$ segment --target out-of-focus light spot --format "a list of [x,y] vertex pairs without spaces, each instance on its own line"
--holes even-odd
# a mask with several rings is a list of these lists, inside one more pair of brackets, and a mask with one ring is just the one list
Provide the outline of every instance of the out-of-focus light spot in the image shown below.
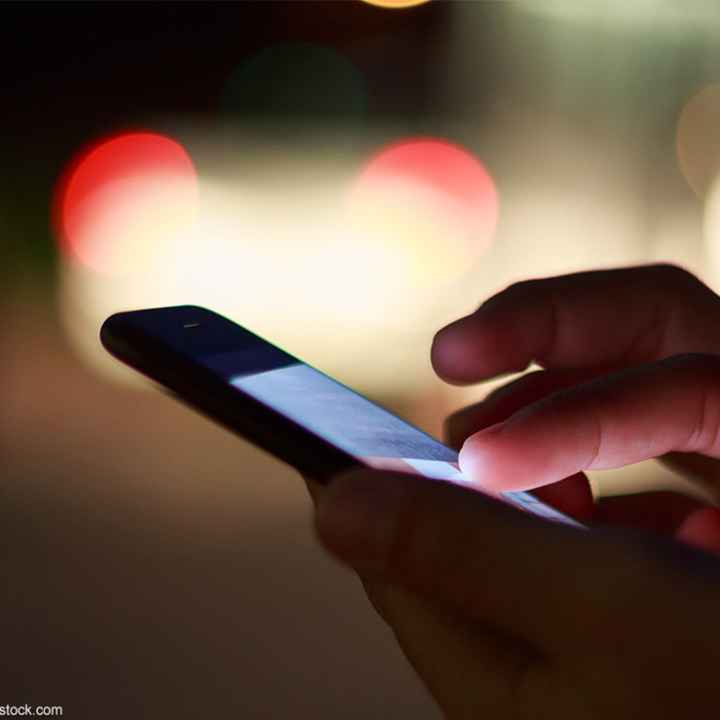
[[[392,278],[387,278],[388,284],[407,282],[430,289],[433,283],[446,281],[468,269],[489,246],[498,222],[498,196],[493,180],[479,160],[466,150],[447,141],[431,138],[417,138],[399,142],[381,150],[367,163],[351,189],[347,202],[348,225],[353,242],[373,248],[386,257],[395,256]],[[377,272],[381,274],[384,266],[378,265]]]
[[703,234],[705,243],[705,250],[709,272],[705,278],[715,290],[720,287],[720,174],[711,184],[706,197]]
[[494,259],[499,272],[510,281],[524,280],[531,275],[536,277],[549,276],[584,270],[600,265],[606,267],[641,263],[645,258],[638,239],[642,237],[642,224],[633,211],[635,199],[607,187],[594,194],[588,190],[591,180],[584,185],[579,181],[576,186],[515,187],[506,202],[512,209],[503,225],[502,243],[498,243],[499,250]]
[[[75,345],[94,366],[114,377],[127,376],[97,343],[97,329],[107,315],[125,309],[193,303],[214,308],[348,383],[366,390],[383,388],[400,395],[414,386],[418,379],[433,380],[426,358],[430,339],[450,311],[447,306],[462,307],[462,298],[455,295],[444,300],[441,308],[435,296],[401,281],[407,257],[377,244],[347,243],[347,224],[342,210],[343,184],[351,168],[321,165],[322,147],[302,153],[293,161],[272,155],[270,146],[245,165],[241,177],[232,181],[202,178],[202,201],[196,221],[147,262],[144,272],[107,276],[92,272],[83,264],[62,259],[63,315],[65,326]],[[278,177],[270,190],[258,191],[256,181],[269,173]],[[358,353],[384,357],[382,363],[357,363]],[[312,179],[298,187],[295,178],[307,171]],[[403,311],[396,312],[400,299]]]
[[569,0],[517,0],[516,4],[520,9],[538,15],[542,14],[558,21],[599,26],[614,26],[644,28],[666,28],[680,31],[686,28],[712,30],[715,25],[717,8],[715,0],[694,0],[691,7],[687,4],[664,0],[635,0],[631,3],[624,0],[584,0],[580,2]]
[[371,5],[384,8],[399,9],[412,7],[428,3],[431,0],[361,0],[364,2]]
[[123,273],[142,270],[176,235],[194,221],[198,204],[197,176],[193,163],[183,147],[171,138],[151,132],[135,132],[122,134],[101,141],[79,155],[70,165],[61,179],[54,198],[54,223],[62,249],[74,259],[93,270],[108,273]]
[[309,123],[313,126],[335,122],[356,122],[364,120],[367,104],[367,95],[365,77],[348,58],[329,48],[306,43],[283,43],[268,47],[246,61],[229,76],[222,97],[222,110],[236,115],[247,121],[295,124]]
[[682,172],[693,190],[700,196],[704,196],[720,169],[720,85],[716,84],[704,88],[689,100],[683,109],[678,122],[676,142],[678,161]]

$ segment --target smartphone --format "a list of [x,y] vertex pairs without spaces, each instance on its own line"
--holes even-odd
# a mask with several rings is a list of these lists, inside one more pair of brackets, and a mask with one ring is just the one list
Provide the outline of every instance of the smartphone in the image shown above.
[[[360,466],[409,472],[434,480],[465,483],[458,464],[458,453],[384,408],[248,330],[217,313],[201,307],[190,305],[116,313],[102,323],[100,341],[111,354],[163,386],[184,402],[321,483],[341,471]],[[505,492],[501,498],[520,509],[551,520],[584,527],[527,492]]]

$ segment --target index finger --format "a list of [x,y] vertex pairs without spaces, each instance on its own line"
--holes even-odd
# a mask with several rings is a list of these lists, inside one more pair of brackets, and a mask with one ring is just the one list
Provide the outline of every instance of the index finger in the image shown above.
[[474,313],[447,326],[436,335],[431,352],[435,371],[446,380],[461,384],[474,382],[503,373],[523,370],[533,361],[547,368],[581,368],[599,365],[619,367],[646,362],[681,353],[720,352],[720,333],[717,320],[720,313],[720,302],[717,296],[690,273],[670,265],[654,265],[631,268],[588,272],[517,283],[491,298]]

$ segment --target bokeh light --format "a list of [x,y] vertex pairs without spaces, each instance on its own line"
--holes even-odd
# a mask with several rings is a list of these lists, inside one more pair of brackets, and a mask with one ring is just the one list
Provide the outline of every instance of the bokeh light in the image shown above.
[[583,0],[579,2],[571,0],[517,0],[516,5],[525,11],[544,15],[563,22],[592,25],[599,28],[606,27],[663,28],[680,31],[687,27],[692,28],[702,27],[703,23],[714,20],[716,13],[716,5],[714,0],[694,0],[692,4],[665,0],[636,0],[631,3],[624,0]]
[[179,232],[193,222],[197,210],[198,196],[196,171],[188,154],[178,142],[166,136],[150,132],[132,132],[117,135],[97,142],[71,162],[57,186],[54,201],[54,225],[61,247],[66,254],[93,270],[105,273],[123,273],[141,269]]
[[428,3],[431,0],[361,0],[367,4],[373,5],[378,7],[394,9],[400,9],[412,7]]
[[[433,381],[427,355],[431,337],[445,318],[460,315],[467,299],[454,291],[441,299],[433,282],[412,285],[405,274],[415,252],[428,253],[427,245],[420,244],[420,250],[408,242],[402,248],[349,233],[344,203],[350,178],[357,176],[357,163],[344,152],[345,144],[333,147],[313,141],[278,154],[273,144],[254,134],[238,134],[233,145],[240,149],[230,166],[219,149],[227,146],[218,136],[193,136],[193,156],[205,171],[199,176],[200,202],[196,220],[143,262],[143,272],[110,275],[97,273],[66,255],[62,264],[63,321],[75,347],[100,371],[118,379],[123,369],[97,344],[97,328],[109,314],[125,309],[193,303],[214,308],[354,386],[367,390],[402,394],[419,380]],[[379,363],[357,363],[360,353],[384,358]]]
[[435,282],[444,282],[468,269],[488,247],[493,237],[498,221],[498,195],[493,180],[481,162],[464,148],[441,139],[431,138],[412,138],[395,143],[382,149],[366,164],[353,185],[347,201],[348,226],[352,240],[370,246],[382,246],[383,254],[399,256],[393,276],[387,282],[420,284],[429,290]]
[[720,84],[714,84],[704,88],[692,97],[684,107],[680,115],[677,128],[676,147],[679,166],[690,186],[700,196],[704,196],[720,170]]
[[716,289],[720,284],[720,174],[710,185],[706,198],[703,233],[705,245],[705,253],[708,263],[707,279]]
[[365,77],[348,58],[330,48],[307,43],[279,43],[266,48],[241,64],[228,78],[222,96],[221,109],[249,122],[265,122],[289,124],[308,124],[313,127],[334,122],[363,122],[367,107],[367,95]]

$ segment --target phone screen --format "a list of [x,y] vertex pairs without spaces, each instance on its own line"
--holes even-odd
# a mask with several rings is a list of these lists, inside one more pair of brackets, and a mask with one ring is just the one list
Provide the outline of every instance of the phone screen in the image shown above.
[[[269,343],[264,343],[247,349],[205,356],[199,360],[213,371],[219,373],[229,384],[348,453],[363,463],[376,468],[416,473],[429,478],[461,483],[467,483],[459,468],[457,452],[373,402]],[[509,492],[501,494],[504,500],[536,515],[577,526],[581,525],[526,492]]]

